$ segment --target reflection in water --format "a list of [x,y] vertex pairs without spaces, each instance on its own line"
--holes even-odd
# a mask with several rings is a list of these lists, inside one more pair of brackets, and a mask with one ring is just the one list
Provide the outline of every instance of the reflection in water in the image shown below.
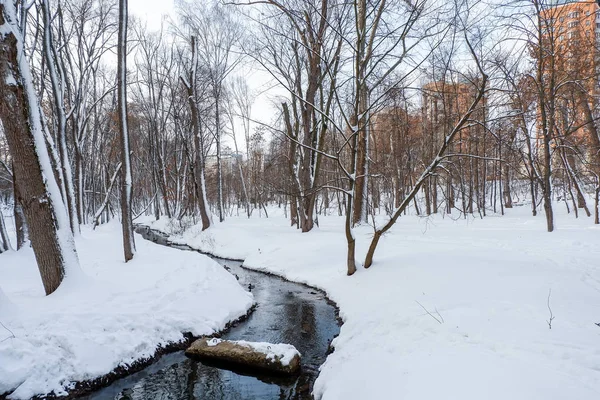
[[[187,400],[196,399],[207,400],[218,399],[229,400],[252,399],[311,399],[310,393],[320,365],[324,362],[330,341],[339,333],[334,307],[327,303],[323,295],[305,286],[285,281],[276,277],[241,268],[240,263],[228,260],[214,259],[238,277],[241,285],[246,288],[251,285],[255,300],[259,305],[254,313],[244,322],[233,328],[222,337],[226,339],[291,343],[302,353],[302,374],[295,378],[281,378],[248,376],[243,373],[218,368],[187,358],[180,352],[164,356],[159,361],[140,372],[120,380],[85,398],[92,400],[106,399],[117,400]],[[166,239],[150,231],[138,228],[137,232],[142,233],[144,238],[166,245]]]

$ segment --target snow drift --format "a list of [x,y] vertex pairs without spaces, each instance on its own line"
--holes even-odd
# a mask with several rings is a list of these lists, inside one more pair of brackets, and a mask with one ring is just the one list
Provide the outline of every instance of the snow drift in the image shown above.
[[32,249],[0,254],[0,321],[13,332],[14,336],[0,326],[0,393],[11,392],[10,399],[24,399],[53,392],[61,396],[77,381],[92,380],[140,359],[152,357],[160,346],[183,340],[186,331],[196,336],[211,334],[224,328],[227,323],[246,313],[252,304],[252,295],[241,288],[234,277],[209,258],[200,254],[168,248],[138,239],[138,252],[133,260],[125,264],[122,260],[120,228],[117,223],[99,227],[95,232],[84,230],[77,242],[83,273],[64,282],[54,294],[45,297]]

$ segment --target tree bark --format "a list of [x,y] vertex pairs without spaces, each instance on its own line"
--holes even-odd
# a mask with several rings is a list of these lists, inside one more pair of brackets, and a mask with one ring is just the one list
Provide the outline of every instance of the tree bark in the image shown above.
[[17,242],[17,250],[20,250],[29,239],[29,235],[27,223],[26,219],[24,214],[23,207],[20,201],[21,196],[19,195],[17,186],[15,181],[13,178],[14,207],[14,212],[15,226]]

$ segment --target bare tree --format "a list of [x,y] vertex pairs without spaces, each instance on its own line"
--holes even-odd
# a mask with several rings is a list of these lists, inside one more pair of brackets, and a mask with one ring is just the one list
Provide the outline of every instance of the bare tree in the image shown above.
[[[173,215],[169,199],[168,179],[167,172],[168,156],[167,152],[169,137],[173,135],[172,126],[173,108],[176,104],[170,91],[174,89],[171,84],[175,76],[176,60],[172,46],[169,51],[162,26],[160,32],[150,33],[143,27],[138,27],[136,31],[138,50],[136,61],[138,76],[136,80],[136,94],[137,104],[144,117],[144,122],[148,146],[153,187],[153,191],[159,194],[155,201],[162,200],[162,207],[166,216],[171,219]],[[154,210],[157,220],[160,214],[160,206],[156,205]]]
[[[246,154],[248,158],[250,153],[249,149],[250,137],[250,123],[252,103],[253,101],[252,96],[249,92],[248,85],[242,78],[239,77],[232,81],[230,98],[229,111],[230,122],[236,155],[240,155],[235,128],[235,120],[234,112],[237,113],[242,122],[243,130],[246,146]],[[250,217],[251,213],[250,202],[246,185],[245,173],[241,157],[238,157],[237,162],[240,178],[247,216]]]
[[71,228],[74,234],[79,232],[79,221],[76,204],[75,192],[73,182],[71,163],[67,146],[67,115],[65,103],[66,78],[64,69],[55,46],[52,31],[52,22],[48,0],[43,0],[41,4],[42,12],[44,20],[44,44],[43,51],[49,73],[52,88],[52,92],[57,120],[57,128],[56,137],[60,159],[60,173],[62,174],[63,190],[63,198],[68,210]]
[[[480,78],[477,82],[477,89],[469,107],[460,117],[454,126],[444,135],[444,139],[437,150],[435,157],[430,162],[421,174],[415,183],[412,189],[406,196],[398,208],[395,209],[392,215],[385,223],[378,227],[374,226],[374,233],[365,258],[364,267],[368,268],[372,265],[374,255],[380,239],[385,233],[391,229],[430,176],[436,173],[443,163],[449,156],[446,152],[457,135],[470,123],[472,114],[476,111],[484,97],[487,89],[488,79],[488,75],[484,69],[483,62],[480,55],[475,51],[472,41],[467,32],[463,21],[463,30],[466,46],[473,59]],[[462,22],[462,18],[459,16],[458,21]]]
[[181,75],[180,78],[187,92],[188,101],[191,112],[191,123],[195,150],[194,157],[194,172],[197,198],[202,224],[202,230],[206,230],[211,226],[211,222],[206,191],[204,161],[204,141],[200,126],[200,114],[198,104],[198,83],[197,72],[198,66],[196,37],[192,36],[190,41],[191,49],[191,56],[190,69],[187,76]]

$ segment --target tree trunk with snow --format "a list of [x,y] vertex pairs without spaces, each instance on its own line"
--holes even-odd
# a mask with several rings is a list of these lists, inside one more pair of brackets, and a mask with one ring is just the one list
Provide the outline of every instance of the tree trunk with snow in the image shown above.
[[78,260],[69,221],[51,165],[45,142],[40,111],[27,58],[23,51],[23,40],[13,2],[9,0],[0,0],[0,43],[0,110],[0,114],[13,162],[14,178],[18,187],[17,192],[29,225],[30,237],[46,294],[51,294],[57,289],[68,271],[78,267]]
[[45,58],[49,73],[55,110],[57,115],[57,130],[56,135],[58,151],[60,159],[60,172],[65,189],[63,199],[67,207],[72,232],[77,234],[80,230],[70,158],[68,153],[66,133],[67,121],[64,99],[65,74],[62,68],[58,53],[52,41],[52,32],[50,11],[48,3],[48,0],[42,0],[42,10],[44,22],[43,53]]
[[127,52],[127,23],[128,21],[127,0],[119,0],[119,18],[118,51],[117,81],[118,89],[118,111],[119,115],[118,122],[121,145],[121,162],[122,166],[121,181],[121,207],[124,256],[126,262],[132,259],[135,253],[135,245],[132,220],[132,175],[130,158],[129,135],[127,121],[127,80],[126,76],[127,72],[126,62]]
[[206,194],[206,189],[204,171],[202,138],[201,137],[199,112],[196,97],[196,80],[197,58],[196,39],[193,35],[191,38],[192,58],[192,64],[190,68],[189,78],[180,77],[187,91],[189,105],[191,112],[191,118],[194,141],[195,152],[194,157],[194,174],[198,206],[200,210],[200,214],[202,223],[202,230],[206,230],[211,226],[211,222]]

